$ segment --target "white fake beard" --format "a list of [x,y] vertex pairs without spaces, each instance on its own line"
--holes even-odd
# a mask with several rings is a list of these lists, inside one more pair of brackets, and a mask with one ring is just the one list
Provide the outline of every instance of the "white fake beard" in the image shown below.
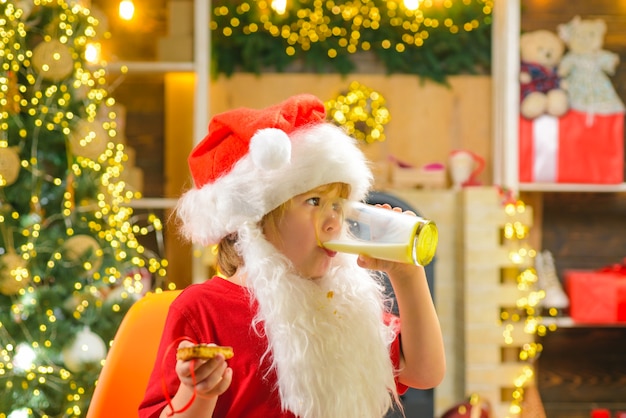
[[268,341],[268,358],[278,377],[277,385],[283,408],[302,418],[381,418],[395,402],[400,407],[394,379],[394,368],[390,359],[389,346],[394,337],[393,331],[383,323],[384,300],[381,286],[367,271],[357,267],[355,257],[339,254],[333,259],[334,265],[324,277],[316,280],[307,279],[295,273],[292,264],[267,241],[257,227],[249,227],[239,231],[240,250],[244,258],[247,285],[259,306],[253,329],[265,331]]

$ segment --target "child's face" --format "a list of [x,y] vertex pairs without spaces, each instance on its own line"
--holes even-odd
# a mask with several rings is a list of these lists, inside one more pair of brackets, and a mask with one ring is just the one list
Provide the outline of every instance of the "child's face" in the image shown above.
[[331,259],[336,254],[319,246],[318,233],[320,234],[319,238],[325,240],[338,235],[341,227],[340,214],[326,213],[322,214],[321,210],[325,203],[336,200],[340,195],[340,188],[323,186],[294,197],[287,205],[282,215],[276,222],[276,228],[266,228],[265,233],[267,240],[286,256],[290,259],[298,273],[305,277],[313,279],[323,276],[329,268]]

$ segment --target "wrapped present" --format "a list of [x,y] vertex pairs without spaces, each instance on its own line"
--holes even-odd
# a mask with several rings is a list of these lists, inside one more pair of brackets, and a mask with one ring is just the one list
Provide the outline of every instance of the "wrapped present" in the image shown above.
[[606,409],[593,409],[591,412],[591,418],[611,418],[611,414],[610,410]]
[[622,264],[608,267],[593,271],[587,270],[574,270],[566,271],[564,275],[567,292],[570,299],[570,316],[575,322],[584,323],[611,323],[626,322],[626,265]]
[[577,183],[598,184],[618,184],[624,181],[624,113],[604,114],[594,114],[571,110],[560,118],[544,115],[532,120],[520,116],[519,133],[519,182]]

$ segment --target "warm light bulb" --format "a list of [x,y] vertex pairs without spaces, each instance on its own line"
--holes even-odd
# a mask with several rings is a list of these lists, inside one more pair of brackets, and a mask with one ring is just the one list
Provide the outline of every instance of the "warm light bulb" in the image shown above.
[[33,349],[29,345],[24,343],[20,343],[16,349],[16,353],[13,357],[13,364],[16,369],[24,371],[32,369],[36,355]]
[[122,0],[119,5],[119,16],[124,20],[131,20],[133,17],[135,9],[134,3],[130,0]]
[[417,9],[418,9],[420,1],[421,0],[403,0],[404,5],[408,10],[412,10],[413,11]]
[[23,409],[16,410],[12,412],[8,415],[8,418],[27,418],[31,415],[30,414],[27,408],[21,408]]
[[277,12],[279,14],[284,14],[286,10],[287,2],[286,0],[272,0],[271,3],[271,8]]
[[90,43],[86,45],[85,54],[85,59],[90,63],[95,64],[99,62],[100,58],[100,44],[99,44]]

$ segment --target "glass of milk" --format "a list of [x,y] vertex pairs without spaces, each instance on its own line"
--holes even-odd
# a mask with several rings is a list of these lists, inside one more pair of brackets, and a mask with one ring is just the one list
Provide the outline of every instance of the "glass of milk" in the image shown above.
[[[424,266],[431,262],[435,254],[438,241],[438,231],[435,222],[420,217],[359,202],[342,199],[336,199],[321,207],[318,223],[318,241],[322,247],[329,250],[354,254],[362,254],[375,258]],[[323,224],[333,217],[341,220],[341,230],[332,234],[325,233]]]

